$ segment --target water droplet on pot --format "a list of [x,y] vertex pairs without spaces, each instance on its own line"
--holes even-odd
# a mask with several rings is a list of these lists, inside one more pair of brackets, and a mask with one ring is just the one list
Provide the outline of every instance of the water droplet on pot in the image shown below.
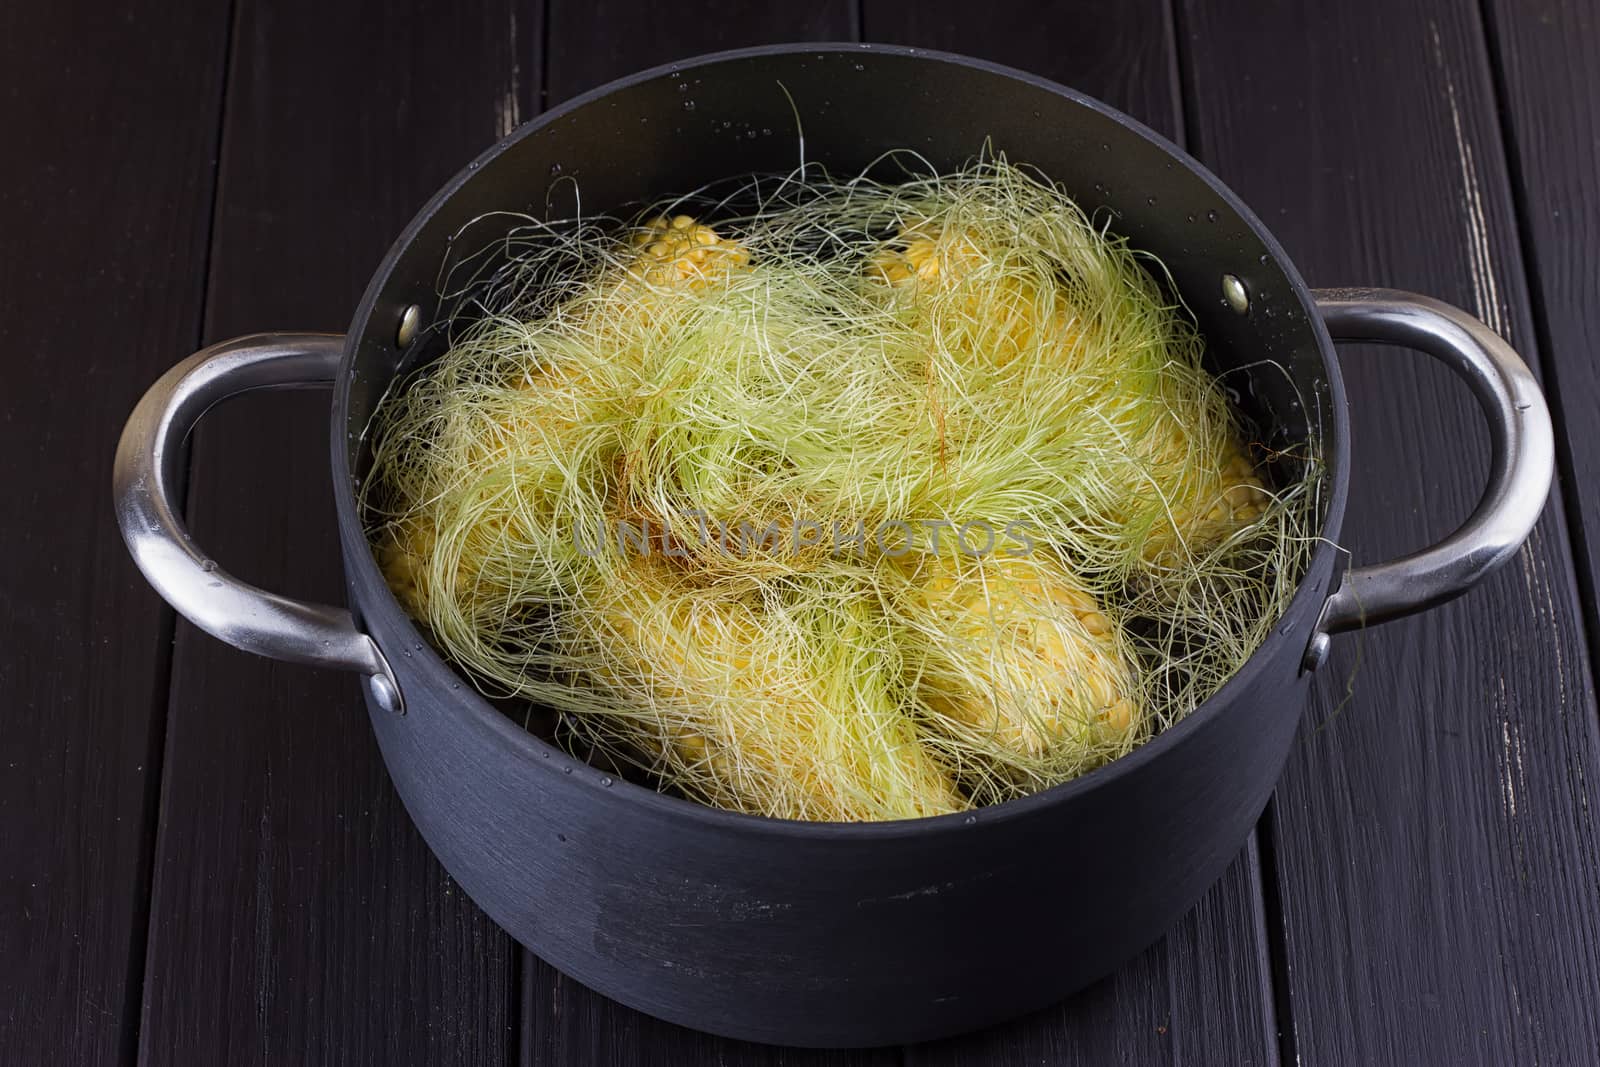
[[1270,260],[1270,255],[1264,253],[1259,256],[1259,262],[1262,264],[1267,264]]
[[562,171],[562,165],[559,163],[553,163],[549,169],[549,174],[553,177],[559,175]]
[[210,559],[206,559],[201,563],[202,570],[208,573],[213,572],[217,569],[217,565],[215,561]]
[[1218,213],[1214,210],[1208,210],[1207,215],[1207,221],[1214,223],[1218,220]]
[[558,842],[562,843],[566,843],[567,839],[564,834],[558,833],[557,836]]
[[964,820],[965,824],[970,825],[976,824],[977,820],[977,816],[974,814],[968,814]]
[[1196,216],[1191,213],[1186,216],[1188,222],[1192,223],[1196,221]]
[[771,136],[773,131],[769,128],[763,128],[761,132],[763,136]]
[[1102,151],[1110,151],[1110,146],[1108,142],[1102,142],[1100,147]]
[[602,786],[609,787],[613,784],[613,780],[609,777],[602,777],[601,782]]
[[692,99],[687,99],[683,101],[682,108],[686,111],[691,111],[695,110],[696,104]]
[[570,775],[573,771],[573,769],[570,765],[563,768],[563,772]]
[[864,65],[860,63],[853,64],[856,71],[864,71]]
[[[688,88],[687,84],[680,82],[677,86],[677,90],[680,92],[686,92]],[[678,75],[673,75],[674,78],[678,77]]]
[[1152,207],[1156,205],[1157,201],[1156,197],[1152,196],[1147,196],[1146,201],[1147,205]]

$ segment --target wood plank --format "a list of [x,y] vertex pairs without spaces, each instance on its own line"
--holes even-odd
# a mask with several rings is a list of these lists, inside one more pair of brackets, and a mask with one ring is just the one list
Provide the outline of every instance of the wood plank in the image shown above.
[[[553,105],[612,79],[665,62],[718,50],[788,40],[837,40],[854,38],[855,18],[850,3],[838,0],[812,5],[747,5],[718,0],[668,6],[610,2],[552,2],[550,9],[545,99]],[[529,953],[524,953],[523,1065],[716,1063],[723,1064],[886,1064],[896,1062],[894,1051],[827,1053],[783,1049],[721,1039],[666,1023],[622,1006],[573,981]]]
[[823,0],[806,4],[754,5],[735,0],[695,0],[685,3],[659,4],[628,0],[550,0],[544,102],[551,106],[609,81],[664,63],[722,50],[790,41],[836,41],[856,39],[856,0]]
[[[516,1046],[515,947],[453,884],[431,857],[388,784],[353,677],[272,663],[237,652],[184,624],[177,635],[140,1052],[145,1063],[505,1063]],[[538,14],[495,0],[453,6],[425,2],[330,5],[309,0],[264,4],[244,0],[237,12],[205,333],[209,340],[260,329],[343,329],[382,252],[428,195],[532,107]],[[235,572],[272,590],[336,601],[343,598],[330,497],[326,393],[250,397],[219,409],[195,436],[189,512],[194,535]]]
[[1600,71],[1593,59],[1600,47],[1600,11],[1583,0],[1559,0],[1533,5],[1496,0],[1488,5],[1491,51],[1496,71],[1531,284],[1533,307],[1551,402],[1561,434],[1560,476],[1569,489],[1568,502],[1592,658],[1600,657],[1600,615],[1596,591],[1600,584],[1600,470],[1600,445],[1591,428],[1600,407],[1600,311],[1600,263],[1593,254],[1600,241]]
[[133,568],[116,530],[109,493],[111,460],[122,422],[146,386],[197,342],[226,46],[227,8],[184,2],[153,7],[136,18],[101,18],[85,3],[0,7],[0,64],[11,85],[0,97],[0,125],[7,137],[0,215],[6,253],[0,260],[0,372],[5,383],[0,445],[9,504],[0,528],[0,708],[4,709],[0,792],[0,1048],[7,1063],[100,1065],[131,1062],[143,958],[147,880],[173,618]]
[[1109,977],[1049,1009],[974,1034],[906,1048],[906,1064],[963,1067],[1048,1064],[1052,1067],[1095,1066],[1108,1063],[1146,1063],[1258,1065],[1278,1063],[1273,1027],[1271,977],[1264,946],[1254,942],[1264,936],[1259,859],[1253,837],[1223,877],[1165,937]]
[[[1596,710],[1559,494],[1518,559],[1465,600],[1340,642],[1318,679],[1312,715],[1276,796],[1274,836],[1292,1017],[1291,1051],[1301,1063],[1590,1063],[1600,1057],[1600,845],[1592,815],[1600,806]],[[1244,20],[1233,3],[1189,0],[1182,11],[1194,140],[1200,154],[1273,227],[1312,284],[1386,284],[1430,293],[1473,310],[1538,362],[1481,25],[1475,7],[1356,0],[1336,5],[1258,7]],[[1355,426],[1351,502],[1344,539],[1357,561],[1376,561],[1437,538],[1467,514],[1481,490],[1487,444],[1480,416],[1465,390],[1428,362],[1396,351],[1342,353]]]
[[[970,1037],[909,1050],[909,1061],[918,1064],[1097,1064],[1109,1062],[1200,1064],[1260,1064],[1277,1062],[1269,956],[1262,907],[1259,859],[1253,846],[1245,849],[1223,878],[1169,935],[1108,979],[1046,1012]],[[1035,3],[981,9],[954,0],[908,5],[868,2],[863,11],[867,38],[967,53],[1025,69],[1103,99],[1171,138],[1183,140],[1183,124],[1173,31],[1167,4],[1154,1],[1114,5]]]
[[719,1067],[766,1065],[784,1067],[889,1067],[900,1062],[895,1049],[826,1051],[786,1048],[725,1039],[667,1023],[623,1006],[584,987],[529,954],[524,989],[523,1063],[561,1067],[579,1064],[595,1067],[675,1067],[692,1064],[715,1064]]
[[861,19],[866,40],[949,51],[1013,66],[1095,96],[1181,143],[1184,131],[1173,28],[1168,5],[1157,0],[1142,0],[1110,6],[1087,0],[1029,0],[986,8],[957,0],[941,0],[912,4],[864,0]]

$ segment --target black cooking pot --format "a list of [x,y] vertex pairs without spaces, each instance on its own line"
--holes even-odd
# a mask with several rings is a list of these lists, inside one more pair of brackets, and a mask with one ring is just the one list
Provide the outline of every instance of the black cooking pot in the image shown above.
[[[948,55],[881,46],[811,45],[730,52],[656,69],[593,91],[528,124],[465,168],[415,217],[378,269],[346,336],[262,334],[215,345],[170,370],[135,409],[118,448],[114,489],[123,534],[144,575],[184,616],[221,639],[263,655],[362,672],[372,726],[406,808],[445,867],[494,920],[544,959],[602,993],[662,1018],[738,1038],[821,1047],[909,1042],[978,1027],[1052,1002],[1110,971],[1160,935],[1219,877],[1259,816],[1286,759],[1309,681],[1332,632],[1419,609],[1461,592],[1511,556],[1536,521],[1552,478],[1552,436],[1545,404],[1525,365],[1496,335],[1462,312],[1426,298],[1384,291],[1308,291],[1272,236],[1232,193],[1180,149],[1106,105],[1022,72]],[[913,148],[940,170],[956,169],[987,142],[1014,161],[1037,165],[1135,246],[1158,255],[1207,338],[1210,357],[1271,444],[1318,450],[1327,472],[1319,547],[1285,616],[1245,667],[1197,711],[1129,755],[1059,788],[971,813],[876,824],[801,823],[721,812],[606,776],[519,727],[453,675],[391,595],[368,548],[354,493],[369,460],[362,431],[396,374],[436,355],[441,342],[419,326],[438,312],[438,276],[458,234],[485,248],[517,221],[496,211],[570,215],[576,188],[589,215],[741,174],[788,171],[803,159],[852,175],[892,148]],[[275,597],[226,575],[189,538],[173,503],[182,438],[214,401],[252,388],[332,385],[330,463],[352,612]],[[1441,544],[1400,561],[1344,572],[1337,547],[1349,478],[1345,397],[1330,336],[1419,347],[1461,372],[1481,400],[1494,445],[1489,491],[1467,524]]]

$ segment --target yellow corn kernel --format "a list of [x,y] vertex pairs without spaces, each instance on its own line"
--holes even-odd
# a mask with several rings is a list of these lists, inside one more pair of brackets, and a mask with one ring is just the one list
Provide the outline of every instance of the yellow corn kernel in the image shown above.
[[749,251],[740,243],[722,238],[713,228],[698,224],[686,214],[669,219],[665,215],[651,220],[632,235],[631,242],[636,250],[634,259],[627,267],[627,277],[653,286],[684,287],[693,291],[702,290],[749,265]]

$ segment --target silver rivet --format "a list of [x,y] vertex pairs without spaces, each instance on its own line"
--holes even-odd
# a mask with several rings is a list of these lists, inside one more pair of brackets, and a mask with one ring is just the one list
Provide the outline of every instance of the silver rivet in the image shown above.
[[1331,640],[1330,635],[1324,632],[1317,632],[1312,637],[1305,651],[1302,663],[1302,670],[1308,672],[1315,672],[1327,659],[1331,648]]
[[396,337],[397,344],[402,349],[407,348],[415,341],[420,325],[421,310],[418,305],[412,304],[403,311]]
[[399,692],[392,681],[385,674],[370,675],[367,680],[370,695],[379,708],[387,712],[404,715],[404,705]]
[[1222,279],[1222,293],[1226,302],[1236,313],[1243,314],[1249,310],[1249,296],[1244,284],[1238,277],[1232,274],[1223,274]]

